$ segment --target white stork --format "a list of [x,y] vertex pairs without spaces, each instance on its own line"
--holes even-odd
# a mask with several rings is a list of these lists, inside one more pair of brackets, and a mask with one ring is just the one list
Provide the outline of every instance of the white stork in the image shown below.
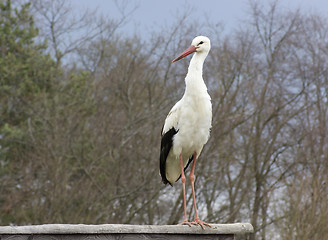
[[[172,63],[177,61],[187,56],[192,53],[195,53],[191,60],[185,80],[186,87],[183,97],[173,107],[165,120],[162,132],[160,159],[160,173],[164,184],[172,184],[181,178],[183,188],[184,212],[184,220],[181,224],[186,224],[191,226],[191,224],[200,225],[204,230],[206,226],[211,227],[210,225],[199,219],[197,212],[194,185],[194,173],[196,161],[202,150],[204,145],[209,139],[212,117],[212,108],[210,95],[208,94],[207,89],[202,76],[203,63],[209,52],[210,48],[210,39],[204,36],[198,36],[194,38],[190,47],[180,54],[180,56],[173,60]],[[191,162],[192,165],[189,177],[191,182],[193,201],[195,213],[195,218],[193,222],[188,222],[186,211],[186,206],[185,183],[186,179],[184,171],[186,170]]]

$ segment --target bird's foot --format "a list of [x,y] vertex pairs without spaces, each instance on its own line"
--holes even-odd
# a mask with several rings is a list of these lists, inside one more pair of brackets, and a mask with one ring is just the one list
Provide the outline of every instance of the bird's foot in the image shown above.
[[192,223],[187,220],[184,220],[184,221],[178,224],[179,225],[188,225],[190,228]]
[[210,227],[213,227],[209,224],[203,221],[198,218],[194,218],[196,219],[192,222],[191,223],[191,224],[196,225],[200,225],[202,228],[203,229],[205,230],[205,226],[212,228]]

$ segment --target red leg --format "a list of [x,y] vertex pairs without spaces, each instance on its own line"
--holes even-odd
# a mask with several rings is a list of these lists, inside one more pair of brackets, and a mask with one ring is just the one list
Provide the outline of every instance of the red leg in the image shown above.
[[195,168],[196,160],[197,153],[195,151],[193,158],[193,162],[189,177],[190,179],[192,190],[192,194],[194,207],[195,213],[195,220],[191,223],[195,225],[200,225],[204,230],[205,228],[205,226],[211,227],[212,226],[199,219],[197,211],[196,200],[195,196],[194,183],[195,178],[194,176],[194,172]]
[[184,172],[183,161],[182,154],[180,154],[180,159],[181,175],[181,180],[183,188],[183,195],[184,211],[184,221],[179,225],[185,224],[190,226],[191,228],[191,223],[189,222],[187,218],[186,205],[186,199],[185,184],[186,178]]

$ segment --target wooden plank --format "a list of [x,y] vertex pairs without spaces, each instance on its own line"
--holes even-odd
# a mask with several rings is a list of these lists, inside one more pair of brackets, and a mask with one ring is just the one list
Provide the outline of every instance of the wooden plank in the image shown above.
[[239,236],[245,236],[253,231],[252,225],[248,223],[235,223],[233,224],[212,224],[212,228],[203,229],[199,226],[194,226],[190,227],[185,225],[136,225],[114,224],[93,225],[75,224],[53,224],[22,226],[0,226],[0,240],[39,240],[43,239],[60,240],[135,240],[146,240],[155,239],[164,240],[168,239],[173,240],[189,240],[193,239],[210,240],[233,240],[238,234],[238,239],[243,239]]
[[90,225],[78,224],[48,224],[42,225],[20,226],[0,226],[0,234],[104,234],[108,233],[125,234],[134,234],[138,233],[149,234],[203,234],[245,234],[254,232],[251,224],[247,223],[234,223],[232,224],[211,224],[213,228],[207,228],[204,230],[199,226],[194,226],[190,227],[186,225],[137,225],[115,224]]
[[50,234],[34,235],[0,235],[0,239],[3,240],[43,240],[47,239],[56,240],[150,240],[154,239],[163,240],[190,240],[194,239],[209,240],[234,240],[234,234],[222,235],[216,235],[208,234],[210,235],[190,234],[91,234],[93,235],[87,234],[69,234],[65,235],[57,234],[48,235]]

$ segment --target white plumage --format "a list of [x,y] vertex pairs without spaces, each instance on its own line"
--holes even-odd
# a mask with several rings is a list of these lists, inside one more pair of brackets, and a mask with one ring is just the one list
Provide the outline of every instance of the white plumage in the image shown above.
[[[212,109],[211,100],[202,76],[203,65],[204,61],[210,50],[210,40],[204,36],[199,36],[193,39],[191,46],[172,62],[177,61],[190,54],[195,52],[191,60],[185,80],[186,88],[182,99],[175,104],[169,113],[164,124],[162,133],[161,152],[160,164],[161,174],[163,182],[172,184],[179,179],[182,174],[182,170],[180,164],[180,156],[182,159],[184,168],[199,156],[202,150],[204,145],[209,139],[212,117]],[[185,223],[190,225],[185,216]],[[203,224],[195,223],[200,225],[204,228]],[[201,221],[202,223],[207,224]]]
[[[169,113],[165,121],[162,133],[162,136],[172,128],[175,128],[178,132],[174,135],[172,148],[166,160],[166,175],[167,179],[170,183],[174,183],[179,177],[181,173],[180,169],[179,160],[180,153],[182,153],[185,168],[190,157],[196,152],[198,157],[199,156],[204,145],[208,141],[211,126],[212,116],[212,109],[211,100],[202,76],[203,63],[210,49],[210,41],[207,37],[199,36],[192,41],[192,45],[199,48],[192,58],[189,66],[187,75],[185,79],[186,87],[185,92],[181,100],[175,104]],[[201,42],[203,42],[201,45],[197,45]]]

